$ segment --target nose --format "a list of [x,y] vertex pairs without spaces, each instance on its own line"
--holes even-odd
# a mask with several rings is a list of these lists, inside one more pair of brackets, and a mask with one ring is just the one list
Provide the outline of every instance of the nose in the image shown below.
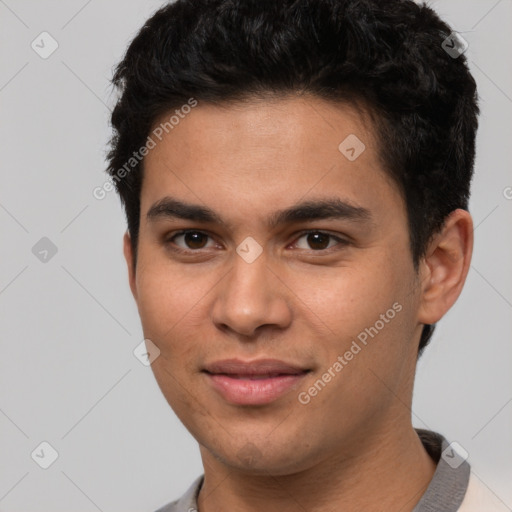
[[254,338],[257,334],[258,329],[261,331],[265,325],[268,329],[283,329],[290,325],[292,316],[290,308],[289,290],[281,281],[275,271],[270,268],[264,251],[255,261],[249,263],[237,254],[234,255],[233,267],[222,280],[217,289],[218,294],[213,306],[212,318],[215,325],[224,331],[228,330],[248,338]]

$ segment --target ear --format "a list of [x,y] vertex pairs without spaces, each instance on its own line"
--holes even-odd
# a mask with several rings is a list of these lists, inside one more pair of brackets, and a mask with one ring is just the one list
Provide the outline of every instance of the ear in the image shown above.
[[446,220],[441,231],[432,239],[425,256],[420,263],[421,293],[421,300],[418,319],[421,324],[433,324],[440,320],[456,301],[461,292],[469,270],[473,247],[473,223],[469,212],[458,208],[452,212]]
[[129,281],[130,288],[133,296],[137,303],[137,294],[135,274],[136,274],[135,269],[130,233],[127,230],[123,238],[123,250],[128,269]]

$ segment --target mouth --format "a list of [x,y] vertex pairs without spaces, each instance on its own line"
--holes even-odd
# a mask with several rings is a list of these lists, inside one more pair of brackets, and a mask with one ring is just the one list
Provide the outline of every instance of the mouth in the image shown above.
[[237,405],[264,405],[276,400],[298,386],[302,380],[311,370],[295,365],[272,359],[265,359],[249,362],[233,359],[216,362],[206,366],[203,371],[213,389],[221,395],[225,401]]

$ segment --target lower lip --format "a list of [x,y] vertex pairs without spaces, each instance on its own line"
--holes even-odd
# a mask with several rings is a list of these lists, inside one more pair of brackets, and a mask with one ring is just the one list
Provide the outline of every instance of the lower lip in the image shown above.
[[235,378],[224,375],[218,375],[206,374],[215,390],[219,392],[225,400],[233,404],[242,405],[260,405],[269,403],[277,399],[298,385],[298,384],[307,373],[303,373],[295,375],[285,375],[260,379],[249,379]]

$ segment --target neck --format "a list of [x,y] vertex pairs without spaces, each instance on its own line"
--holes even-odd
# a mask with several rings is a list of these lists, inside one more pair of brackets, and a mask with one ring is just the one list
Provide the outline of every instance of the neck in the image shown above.
[[223,510],[236,510],[240,512],[256,512],[262,510],[268,512],[306,510],[313,512],[328,510],[356,510],[363,509],[368,512],[386,510],[399,510],[403,512],[411,512],[427,488],[434,474],[436,465],[426,451],[411,424],[402,421],[402,429],[396,423],[385,431],[381,430],[377,433],[367,432],[350,441],[360,448],[356,457],[340,459],[335,455],[323,458],[318,464],[303,471],[287,475],[274,475],[270,473],[254,475],[226,465],[210,454],[205,448],[201,447],[205,471],[204,481],[198,499],[198,507],[201,512],[219,512]]

